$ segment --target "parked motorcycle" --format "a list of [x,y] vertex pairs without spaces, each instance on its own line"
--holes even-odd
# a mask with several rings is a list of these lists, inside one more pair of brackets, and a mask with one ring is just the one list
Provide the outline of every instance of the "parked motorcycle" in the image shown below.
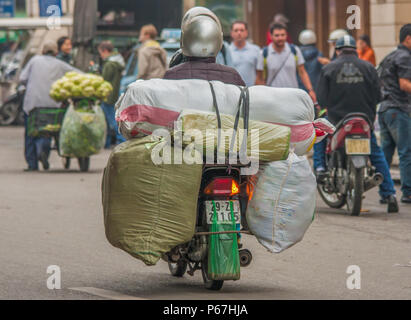
[[[204,168],[201,188],[199,197],[196,228],[196,233],[193,239],[189,243],[179,246],[163,257],[168,263],[171,274],[176,277],[182,277],[187,272],[190,276],[194,275],[195,271],[201,270],[204,283],[207,289],[218,291],[223,287],[224,280],[213,280],[209,278],[208,261],[211,235],[216,233],[210,232],[213,221],[213,213],[217,216],[218,223],[230,223],[232,215],[230,208],[233,208],[233,215],[235,219],[235,224],[246,226],[245,215],[250,190],[248,177],[240,176],[241,166],[226,167],[228,166],[211,165]],[[245,267],[250,266],[252,259],[252,255],[250,251],[246,249],[239,249],[237,253],[239,256],[240,266]],[[231,233],[235,235],[233,241],[237,241],[240,233],[250,233],[247,231],[233,231],[221,233],[226,235]]]
[[26,89],[24,85],[19,85],[17,88],[15,93],[7,98],[0,107],[0,125],[13,125],[11,124],[23,125],[24,123],[23,103]]
[[359,216],[361,212],[362,202],[365,192],[381,184],[384,178],[380,173],[376,173],[376,169],[371,164],[370,158],[371,152],[371,132],[373,125],[369,118],[364,113],[350,113],[337,125],[335,134],[329,137],[326,154],[326,159],[327,171],[324,176],[318,183],[318,190],[325,203],[332,208],[341,208],[347,205],[348,212],[353,216]]

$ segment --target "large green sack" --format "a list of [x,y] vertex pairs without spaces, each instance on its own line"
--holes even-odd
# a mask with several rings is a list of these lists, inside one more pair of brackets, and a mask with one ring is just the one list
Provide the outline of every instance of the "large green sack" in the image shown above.
[[121,249],[141,260],[147,265],[155,265],[162,256],[177,246],[188,242],[193,238],[195,231],[198,198],[202,175],[202,165],[180,165],[168,164],[154,165],[151,159],[152,150],[161,142],[153,142],[151,136],[141,139],[136,139],[128,141],[116,147],[110,157],[105,171],[102,185],[105,229],[107,239],[112,245]]
[[[223,234],[214,234],[210,235],[209,240],[210,241],[208,259],[208,278],[211,280],[240,280],[240,264],[237,237],[236,233]],[[214,210],[213,221],[211,228],[212,233],[236,231],[236,225],[233,210],[233,202],[230,203],[231,209],[231,215],[232,221],[227,223],[218,223],[217,218],[217,214],[215,206],[215,203],[213,203]]]
[[98,106],[92,106],[85,109],[77,109],[71,104],[65,116],[60,134],[59,143],[60,149],[59,151],[61,156],[77,158],[85,158],[98,153],[104,146],[106,140],[107,128],[106,120],[103,110]]

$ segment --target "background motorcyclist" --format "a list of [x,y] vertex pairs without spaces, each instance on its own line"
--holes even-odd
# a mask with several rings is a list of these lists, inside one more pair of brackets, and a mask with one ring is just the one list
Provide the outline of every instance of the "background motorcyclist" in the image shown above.
[[[353,37],[346,35],[338,40],[336,44],[337,59],[324,67],[321,73],[318,88],[318,97],[320,105],[327,108],[329,120],[335,125],[345,118],[350,113],[365,113],[373,124],[376,118],[376,107],[381,99],[380,86],[377,72],[371,64],[358,58],[356,47],[356,42]],[[398,212],[398,206],[395,194],[394,184],[392,180],[388,165],[381,149],[378,145],[374,132],[372,132],[371,139],[371,154],[370,159],[377,172],[381,173],[384,177],[384,181],[380,186],[380,193],[381,199],[388,202],[388,208],[389,212]],[[320,181],[325,171],[325,156],[326,142],[325,140],[315,146],[314,161],[314,168]]]
[[[308,29],[301,32],[299,36],[300,48],[305,61],[305,68],[308,74],[310,79],[313,86],[314,91],[317,92],[317,86],[322,67],[320,60],[323,56],[322,52],[320,52],[316,46],[317,41],[317,37],[314,31]],[[299,88],[305,90],[305,87],[300,78],[298,76]]]
[[342,29],[335,29],[337,30],[332,31],[329,36],[328,42],[330,45],[331,49],[333,53],[332,54],[331,59],[329,59],[325,57],[321,57],[319,58],[319,62],[324,65],[326,65],[333,61],[337,58],[336,50],[336,44],[337,40],[344,36],[349,34],[346,30]]
[[235,69],[216,63],[216,57],[220,51],[223,45],[223,33],[220,21],[212,11],[206,8],[200,7],[194,7],[187,12],[183,19],[182,26],[181,47],[182,53],[185,57],[181,64],[175,66],[166,72],[164,79],[172,79],[176,80],[185,79],[199,79],[211,81],[215,80],[234,85],[245,86],[243,79]]

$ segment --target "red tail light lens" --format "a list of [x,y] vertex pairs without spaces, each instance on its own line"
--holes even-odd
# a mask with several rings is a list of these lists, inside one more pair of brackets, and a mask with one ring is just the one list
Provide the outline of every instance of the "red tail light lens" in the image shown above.
[[348,124],[344,126],[344,130],[348,133],[352,131],[353,127],[352,124]]
[[216,178],[205,188],[204,193],[208,195],[209,195],[232,196],[238,194],[240,192],[238,184],[234,179],[230,178]]
[[362,120],[353,120],[344,125],[344,130],[345,132],[351,134],[367,134],[369,133],[371,128],[367,122],[361,119]]

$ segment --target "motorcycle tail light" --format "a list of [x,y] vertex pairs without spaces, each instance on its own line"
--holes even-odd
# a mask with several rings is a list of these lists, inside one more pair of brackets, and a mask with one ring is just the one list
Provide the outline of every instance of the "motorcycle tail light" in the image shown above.
[[234,179],[230,178],[216,178],[204,189],[204,194],[209,195],[230,196],[236,195],[240,193],[240,189],[238,184]]
[[247,184],[247,192],[249,200],[250,201],[252,200],[254,193],[254,186],[252,186],[249,184]]
[[365,124],[364,122],[363,127],[364,132],[368,133],[370,131],[370,127],[366,122]]
[[348,133],[352,131],[353,127],[353,125],[352,124],[348,124],[344,126],[344,130]]

